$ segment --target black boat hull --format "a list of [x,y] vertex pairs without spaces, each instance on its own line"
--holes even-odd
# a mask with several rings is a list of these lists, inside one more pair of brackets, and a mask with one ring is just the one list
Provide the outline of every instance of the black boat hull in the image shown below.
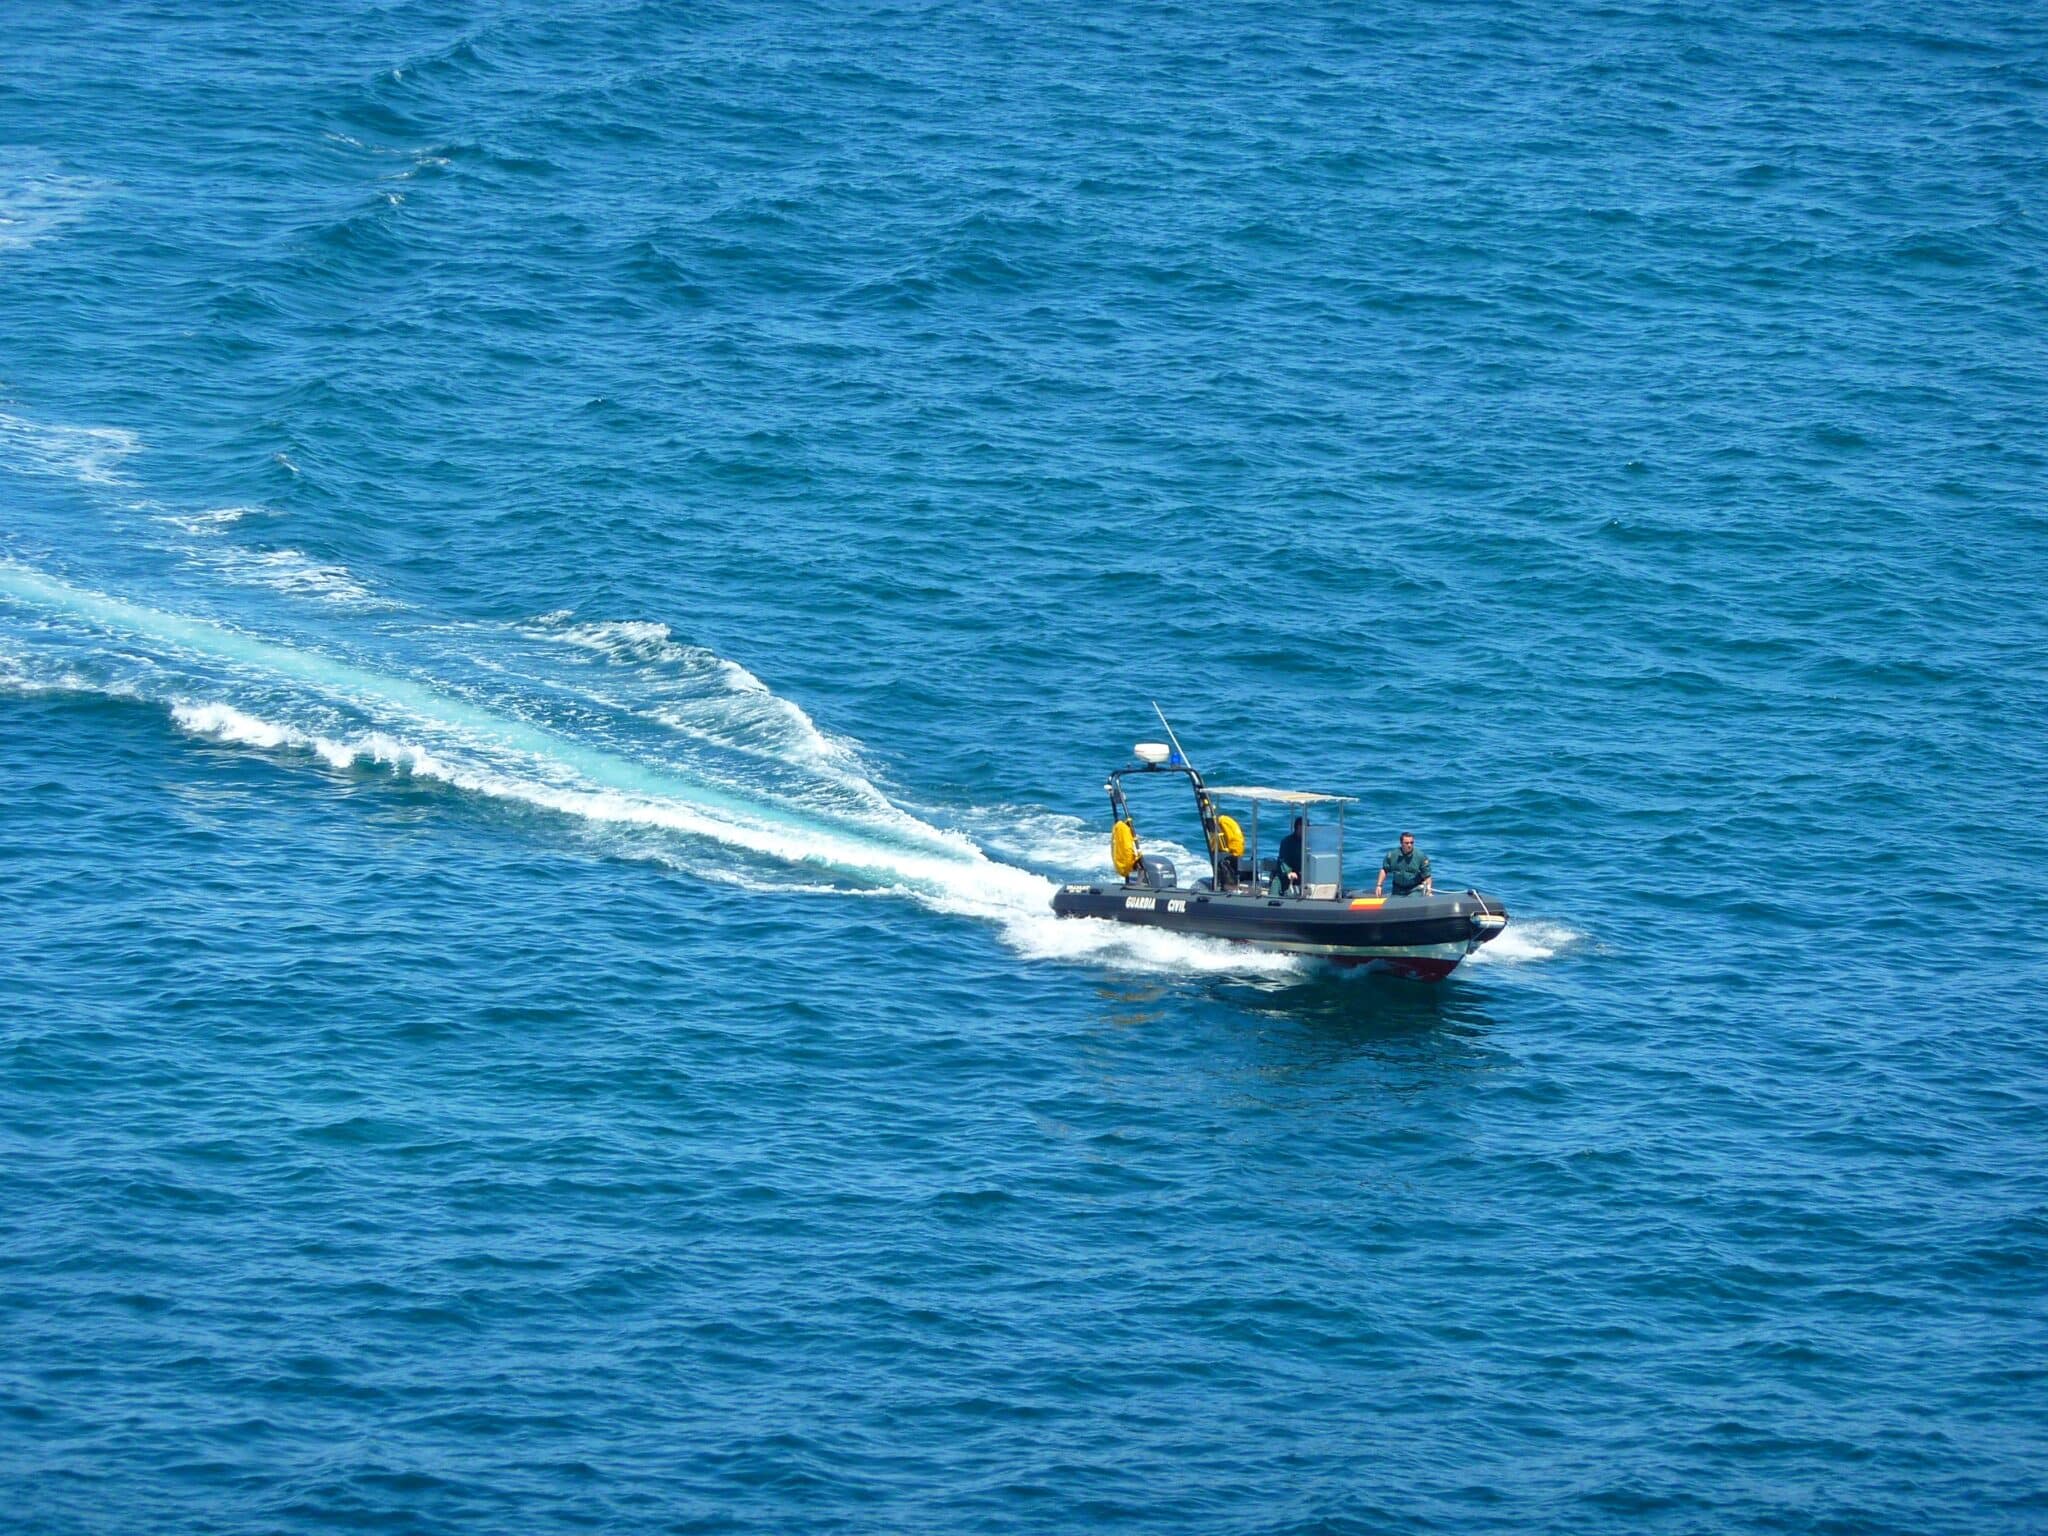
[[1052,909],[1061,917],[1089,918],[1250,944],[1262,949],[1298,954],[1337,966],[1381,969],[1421,979],[1438,980],[1449,975],[1466,956],[1501,933],[1508,916],[1503,905],[1473,890],[1453,894],[1310,899],[1259,894],[1221,894],[1202,889],[1162,889],[1120,884],[1068,884],[1053,896]]

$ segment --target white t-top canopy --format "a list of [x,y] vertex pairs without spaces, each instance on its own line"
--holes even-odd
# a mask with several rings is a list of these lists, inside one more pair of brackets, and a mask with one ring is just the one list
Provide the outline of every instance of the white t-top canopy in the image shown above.
[[1271,788],[1209,785],[1205,789],[1212,795],[1294,805],[1345,803],[1355,803],[1357,797]]

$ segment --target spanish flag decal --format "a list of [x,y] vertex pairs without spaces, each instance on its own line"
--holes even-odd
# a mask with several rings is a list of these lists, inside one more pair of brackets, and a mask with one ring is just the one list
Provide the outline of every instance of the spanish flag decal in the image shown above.
[[1353,909],[1376,909],[1383,906],[1385,898],[1381,897],[1353,899],[1349,906]]

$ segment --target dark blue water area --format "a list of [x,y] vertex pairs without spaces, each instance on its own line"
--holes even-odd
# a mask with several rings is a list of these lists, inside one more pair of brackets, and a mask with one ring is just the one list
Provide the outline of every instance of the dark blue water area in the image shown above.
[[[1525,6],[307,5],[289,19],[166,3],[0,10],[0,1279],[0,1484],[10,1529],[41,1533],[307,1531],[2003,1532],[2048,1529],[2048,968],[2037,931],[2048,851],[2048,22],[2030,5]],[[1108,871],[1103,773],[1157,733],[1156,698],[1212,779],[1348,791],[1351,880],[1412,826],[1445,885],[1505,900],[1509,929],[1438,986],[1050,915],[1056,882]],[[1174,795],[1134,792],[1141,836],[1191,869],[1200,832]]]

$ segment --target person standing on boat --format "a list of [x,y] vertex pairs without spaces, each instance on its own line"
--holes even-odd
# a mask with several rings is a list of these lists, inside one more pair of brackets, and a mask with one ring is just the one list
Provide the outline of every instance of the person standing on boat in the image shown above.
[[1291,830],[1280,843],[1275,874],[1274,890],[1283,893],[1289,890],[1298,890],[1302,867],[1306,822],[1305,818],[1297,816],[1293,821]]
[[1417,850],[1412,832],[1405,831],[1400,835],[1399,848],[1389,851],[1384,859],[1374,894],[1380,896],[1390,875],[1395,896],[1407,895],[1419,889],[1426,895],[1433,895],[1433,882],[1429,857]]

